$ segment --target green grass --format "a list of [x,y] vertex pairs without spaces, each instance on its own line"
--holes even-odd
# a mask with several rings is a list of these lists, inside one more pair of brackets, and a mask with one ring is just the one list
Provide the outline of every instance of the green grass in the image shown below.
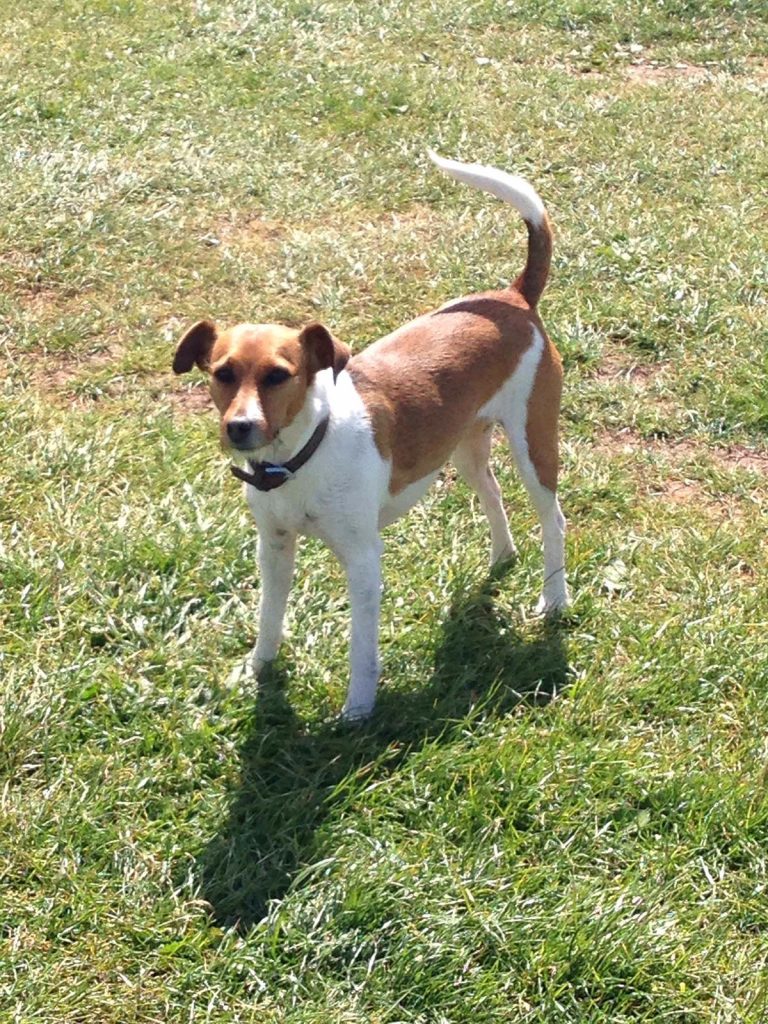
[[[0,330],[3,451],[0,476],[0,1020],[11,1022],[289,1022],[293,1024],[630,1024],[763,1024],[768,1017],[768,601],[766,597],[768,429],[765,224],[768,20],[759,0],[438,2],[363,4],[70,1],[0,9]],[[327,551],[309,541],[302,547],[284,651],[260,690],[237,673],[253,639],[258,591],[253,526],[216,445],[215,416],[203,408],[201,380],[171,377],[173,341],[192,318],[324,320],[355,349],[445,298],[508,280],[522,266],[524,233],[510,211],[438,175],[424,157],[426,147],[526,173],[544,196],[557,229],[555,269],[541,309],[567,365],[562,482],[574,610],[556,627],[531,619],[540,577],[539,532],[502,447],[496,460],[521,558],[502,578],[487,578],[487,527],[464,487],[449,473],[427,500],[387,534],[382,622],[383,683],[376,717],[358,731],[337,724],[346,683],[348,607],[341,572]]]

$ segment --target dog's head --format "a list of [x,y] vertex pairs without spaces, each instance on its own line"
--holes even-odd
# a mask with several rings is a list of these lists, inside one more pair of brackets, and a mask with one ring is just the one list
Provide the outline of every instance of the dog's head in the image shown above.
[[212,321],[204,320],[192,326],[179,341],[172,367],[177,374],[189,372],[195,365],[209,374],[211,394],[220,414],[220,436],[224,450],[234,449],[244,453],[254,452],[273,442],[282,430],[292,422],[304,405],[308,391],[319,371],[332,367],[334,380],[351,356],[348,347],[336,339],[322,324],[312,323],[299,330],[273,324],[242,324],[220,331]]

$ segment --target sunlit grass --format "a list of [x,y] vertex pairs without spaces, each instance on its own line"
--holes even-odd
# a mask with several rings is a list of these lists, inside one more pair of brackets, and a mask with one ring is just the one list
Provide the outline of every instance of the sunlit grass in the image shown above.
[[[237,3],[67,3],[1,11],[0,405],[4,425],[0,515],[0,1019],[17,1022],[455,1022],[761,1024],[766,1019],[767,645],[765,241],[766,23],[760,3],[493,3]],[[302,545],[283,652],[261,690],[237,671],[253,639],[258,590],[253,526],[221,454],[197,381],[171,377],[172,343],[191,318],[324,320],[355,349],[447,297],[509,281],[523,262],[524,232],[510,211],[437,175],[423,156],[427,147],[527,174],[544,197],[557,229],[554,269],[541,311],[566,360],[562,485],[574,610],[555,628],[532,619],[541,570],[535,519],[500,445],[497,463],[521,557],[501,578],[487,578],[487,526],[451,470],[417,510],[387,533],[381,638],[384,674],[377,716],[353,732],[337,723],[346,684],[348,608],[341,570],[320,544]]]

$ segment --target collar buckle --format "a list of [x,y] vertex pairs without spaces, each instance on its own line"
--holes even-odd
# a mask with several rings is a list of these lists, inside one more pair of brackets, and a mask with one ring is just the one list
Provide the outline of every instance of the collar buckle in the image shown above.
[[[286,465],[266,463],[262,463],[261,465],[263,473],[270,475],[282,474],[286,480],[292,479],[295,475]],[[252,467],[260,464],[250,463]]]

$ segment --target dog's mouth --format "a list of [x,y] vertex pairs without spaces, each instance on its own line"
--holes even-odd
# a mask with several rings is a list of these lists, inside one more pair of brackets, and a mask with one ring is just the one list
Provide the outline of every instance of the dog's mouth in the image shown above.
[[233,456],[246,458],[257,457],[276,442],[279,435],[279,430],[270,436],[260,427],[253,424],[245,424],[240,421],[233,421],[228,424],[222,440],[222,446],[225,451]]
[[226,445],[225,450],[229,453],[236,457],[241,457],[245,458],[254,457],[260,453],[263,453],[273,443],[265,441],[263,444],[256,446],[252,444],[238,444],[230,442]]
[[232,460],[233,464],[241,466],[251,466],[264,462],[274,461],[279,462],[275,446],[279,439],[279,430],[272,440],[264,440],[263,444],[256,446],[251,443],[233,443],[230,439],[222,446],[225,454]]

